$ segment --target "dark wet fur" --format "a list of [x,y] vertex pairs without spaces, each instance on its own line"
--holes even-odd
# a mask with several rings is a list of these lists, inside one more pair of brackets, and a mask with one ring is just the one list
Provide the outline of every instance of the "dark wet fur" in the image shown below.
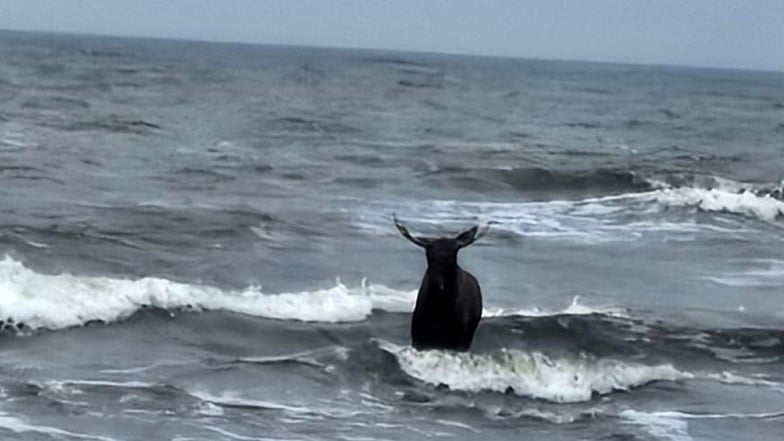
[[425,248],[428,266],[420,286],[411,324],[411,335],[412,345],[418,349],[441,349],[467,351],[470,347],[482,313],[482,303],[481,290],[477,279],[458,265],[457,260],[458,251],[477,240],[478,226],[475,226],[453,238],[441,238],[433,239],[414,237],[394,218],[395,225],[403,236],[415,244]]

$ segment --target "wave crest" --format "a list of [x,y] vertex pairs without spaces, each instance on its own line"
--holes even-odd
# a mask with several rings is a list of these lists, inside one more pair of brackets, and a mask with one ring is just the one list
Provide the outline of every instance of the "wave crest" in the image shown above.
[[665,234],[669,237],[679,233],[690,239],[695,233],[740,235],[751,231],[737,225],[724,222],[712,222],[696,219],[688,211],[698,211],[739,216],[770,222],[784,217],[784,200],[780,200],[782,189],[773,185],[759,186],[712,177],[708,183],[712,187],[703,187],[701,181],[675,187],[665,182],[651,181],[652,190],[570,200],[564,199],[541,201],[508,201],[404,200],[380,204],[368,202],[357,208],[354,225],[370,234],[397,234],[390,226],[387,213],[396,212],[418,227],[433,230],[455,229],[463,227],[470,222],[484,224],[493,221],[489,237],[512,237],[556,239],[590,243],[634,241],[648,235]]
[[690,187],[681,187],[677,188],[666,188],[649,193],[645,198],[666,206],[681,207],[695,207],[703,211],[712,212],[723,212],[747,216],[766,221],[772,221],[784,215],[784,202],[776,198],[771,194],[759,193],[749,189],[736,190],[725,188],[713,188],[709,189]]
[[420,351],[407,346],[400,346],[379,340],[379,346],[396,357],[403,371],[410,376],[424,382],[435,385],[445,384],[451,389],[471,392],[490,391],[506,393],[513,392],[518,395],[562,403],[589,401],[594,394],[604,395],[617,390],[626,390],[657,381],[674,381],[692,376],[679,371],[669,364],[653,366],[608,359],[597,359],[587,356],[570,359],[563,358],[555,359],[541,353],[507,349],[494,353],[485,354],[455,353],[443,351]]
[[7,330],[38,329],[61,329],[96,321],[112,322],[124,319],[143,308],[150,307],[165,309],[224,310],[266,318],[320,322],[349,322],[365,320],[376,308],[395,312],[409,311],[415,292],[399,291],[379,285],[363,284],[356,288],[350,288],[339,282],[333,288],[292,293],[264,294],[259,287],[249,287],[241,291],[224,290],[215,287],[182,283],[154,277],[135,279],[78,276],[69,274],[49,275],[38,273],[27,268],[22,264],[7,256],[0,263],[0,327]]
[[[348,287],[339,281],[331,288],[289,293],[266,294],[257,285],[241,290],[224,290],[217,287],[183,283],[155,277],[130,279],[62,274],[51,275],[38,273],[7,256],[0,263],[0,331],[14,331],[46,329],[53,330],[84,325],[91,322],[113,322],[125,319],[143,308],[157,308],[167,310],[220,310],[273,319],[334,323],[363,321],[376,310],[396,313],[408,313],[412,311],[416,300],[417,290],[400,290],[377,284],[370,284],[365,280],[357,287]],[[626,316],[625,310],[608,307],[593,307],[582,304],[579,297],[575,297],[569,306],[559,311],[545,311],[534,307],[527,309],[505,309],[489,307],[483,311],[483,317],[514,316],[544,316],[564,314],[579,315],[598,313],[610,316]]]

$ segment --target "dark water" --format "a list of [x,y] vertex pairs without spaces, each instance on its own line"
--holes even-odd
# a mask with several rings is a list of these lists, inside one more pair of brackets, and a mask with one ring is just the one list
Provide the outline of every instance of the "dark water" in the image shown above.
[[[0,32],[0,239],[0,438],[19,440],[323,440],[409,439],[780,440],[784,434],[784,188],[784,74],[352,51],[99,38]],[[470,353],[418,352],[408,347],[408,322],[425,259],[391,225],[393,211],[419,234],[451,235],[476,223],[498,222],[481,241],[461,252],[461,263],[478,277],[484,290],[485,315]]]

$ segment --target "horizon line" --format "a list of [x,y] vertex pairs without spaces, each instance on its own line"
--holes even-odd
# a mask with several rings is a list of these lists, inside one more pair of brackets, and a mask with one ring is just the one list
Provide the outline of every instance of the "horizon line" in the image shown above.
[[230,40],[193,37],[154,36],[126,34],[115,34],[95,32],[64,30],[49,30],[0,28],[0,33],[43,34],[70,36],[98,37],[137,40],[152,40],[194,43],[258,46],[304,48],[334,50],[345,50],[386,52],[440,56],[455,56],[483,58],[491,58],[548,62],[573,62],[593,64],[603,64],[625,66],[652,67],[722,71],[738,71],[751,73],[772,74],[784,74],[784,70],[745,67],[741,66],[714,66],[667,63],[587,59],[528,56],[518,55],[484,54],[468,52],[450,51],[416,50],[406,49],[329,45],[285,43],[275,43]]

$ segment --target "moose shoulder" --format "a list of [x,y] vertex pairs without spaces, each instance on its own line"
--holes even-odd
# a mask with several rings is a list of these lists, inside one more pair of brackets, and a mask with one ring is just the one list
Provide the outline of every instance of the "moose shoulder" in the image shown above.
[[470,347],[482,313],[482,300],[480,287],[476,278],[458,265],[457,259],[458,251],[474,242],[478,237],[478,226],[473,227],[453,238],[428,238],[412,236],[407,229],[393,216],[395,225],[400,233],[411,242],[426,249],[427,267],[419,289],[411,324],[411,335],[412,345],[417,349],[446,349],[466,352]]

